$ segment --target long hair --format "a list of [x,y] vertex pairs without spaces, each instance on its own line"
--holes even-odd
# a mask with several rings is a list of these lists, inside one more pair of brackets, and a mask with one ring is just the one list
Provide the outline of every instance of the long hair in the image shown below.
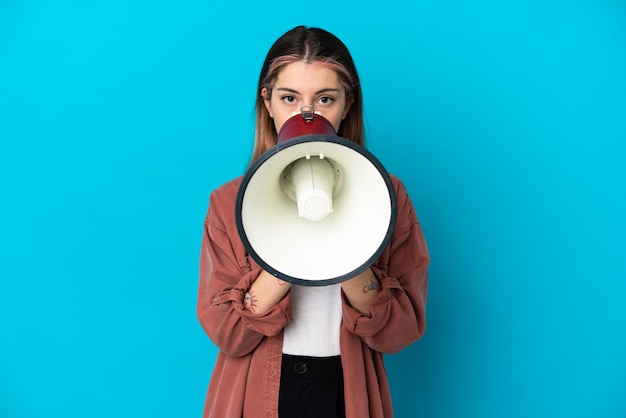
[[362,111],[362,95],[360,82],[357,71],[350,53],[342,41],[332,34],[322,29],[299,26],[288,31],[277,40],[270,49],[263,64],[258,83],[256,105],[255,143],[251,162],[255,161],[259,156],[276,144],[277,140],[277,133],[272,119],[264,103],[270,96],[262,97],[262,90],[267,88],[267,94],[271,95],[272,89],[280,71],[287,65],[294,62],[303,61],[308,63],[317,62],[323,62],[338,73],[340,81],[345,89],[347,101],[352,100],[351,108],[340,126],[338,135],[364,146],[364,127]]

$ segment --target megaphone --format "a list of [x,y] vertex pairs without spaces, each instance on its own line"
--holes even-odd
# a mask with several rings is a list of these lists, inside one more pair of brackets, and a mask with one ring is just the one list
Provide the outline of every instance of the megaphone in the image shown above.
[[280,129],[277,144],[255,160],[243,177],[236,199],[236,222],[239,235],[248,253],[263,269],[284,281],[299,285],[318,286],[340,283],[366,270],[381,254],[389,243],[396,223],[397,211],[396,195],[389,175],[379,160],[370,152],[352,141],[338,136],[331,123],[320,115],[306,110],[289,118]]

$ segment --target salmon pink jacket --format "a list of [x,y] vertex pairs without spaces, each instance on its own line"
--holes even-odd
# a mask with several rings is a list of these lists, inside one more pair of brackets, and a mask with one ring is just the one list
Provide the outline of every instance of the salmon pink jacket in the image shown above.
[[[278,418],[278,403],[282,350],[283,329],[291,317],[291,299],[289,293],[266,314],[255,314],[243,308],[244,294],[261,271],[261,267],[248,255],[238,235],[235,219],[235,200],[242,177],[223,185],[211,193],[201,249],[197,314],[202,327],[219,350],[208,389],[203,418]],[[382,289],[371,305],[369,317],[352,308],[342,294],[342,324],[340,332],[340,349],[344,375],[346,418],[389,418],[393,416],[391,395],[383,361],[383,353],[397,353],[420,338],[425,330],[425,312],[427,292],[429,254],[415,211],[403,184],[392,175],[392,182],[397,195],[398,211],[397,222],[390,243],[379,258],[371,267],[381,283]]]

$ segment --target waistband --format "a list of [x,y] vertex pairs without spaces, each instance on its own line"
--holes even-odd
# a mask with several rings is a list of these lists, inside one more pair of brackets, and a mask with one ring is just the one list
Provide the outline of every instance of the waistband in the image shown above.
[[299,356],[283,354],[281,371],[284,375],[299,376],[309,378],[338,378],[343,376],[342,364],[341,363],[341,356],[323,357]]

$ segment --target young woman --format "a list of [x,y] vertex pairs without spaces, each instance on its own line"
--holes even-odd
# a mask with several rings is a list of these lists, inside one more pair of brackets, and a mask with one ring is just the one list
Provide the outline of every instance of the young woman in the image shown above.
[[[242,178],[232,180],[212,192],[205,221],[200,262],[200,276],[197,313],[201,324],[219,351],[207,395],[204,417],[231,418],[277,417],[284,418],[368,418],[389,418],[393,416],[391,399],[382,354],[399,352],[424,334],[429,254],[413,206],[401,181],[391,175],[397,198],[398,212],[397,221],[391,241],[377,261],[362,273],[339,284],[324,286],[298,286],[282,281],[265,271],[247,254],[238,234],[235,219],[235,200]],[[339,135],[361,145],[364,141],[361,88],[355,65],[345,45],[333,35],[321,29],[300,26],[288,31],[273,44],[263,64],[257,89],[255,146],[252,162],[277,143],[277,133],[286,120],[305,106],[309,106],[330,121]]]

